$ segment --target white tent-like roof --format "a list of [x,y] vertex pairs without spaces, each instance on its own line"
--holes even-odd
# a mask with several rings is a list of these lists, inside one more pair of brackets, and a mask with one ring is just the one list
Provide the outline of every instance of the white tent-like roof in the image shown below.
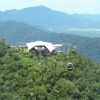
[[38,41],[34,42],[26,43],[26,44],[28,47],[28,51],[34,47],[37,46],[43,46],[47,47],[50,52],[53,52],[51,51],[55,49],[55,48],[52,43],[40,41]]

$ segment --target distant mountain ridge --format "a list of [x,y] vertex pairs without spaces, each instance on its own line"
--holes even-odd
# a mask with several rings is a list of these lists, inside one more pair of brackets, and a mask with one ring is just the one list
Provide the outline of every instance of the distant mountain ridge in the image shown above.
[[27,23],[33,25],[41,26],[45,28],[71,28],[75,27],[76,28],[100,28],[99,22],[100,24],[100,18],[99,20],[100,15],[96,15],[84,14],[74,14],[70,15],[63,12],[57,11],[55,11],[43,6],[35,6],[37,7],[24,8],[26,9],[18,10],[9,10],[2,12],[0,12],[0,20],[5,21],[9,20],[13,20]]

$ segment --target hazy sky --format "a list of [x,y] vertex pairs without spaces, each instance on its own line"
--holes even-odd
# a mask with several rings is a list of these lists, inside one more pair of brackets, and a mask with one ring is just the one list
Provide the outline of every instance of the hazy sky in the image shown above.
[[22,9],[28,7],[33,7],[42,5],[47,7],[53,10],[61,11],[69,14],[77,13],[80,14],[84,14],[88,13],[93,14],[100,14],[100,0],[0,0],[0,11],[2,11],[14,9]]

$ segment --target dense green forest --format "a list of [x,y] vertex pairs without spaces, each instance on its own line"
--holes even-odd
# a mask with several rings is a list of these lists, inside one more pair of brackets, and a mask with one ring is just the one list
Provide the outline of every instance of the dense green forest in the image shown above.
[[[38,62],[38,56],[35,56],[28,52],[22,48],[12,47],[10,47],[10,45],[6,43],[4,39],[1,39],[0,42],[0,100],[99,100],[100,98],[100,64],[97,63],[87,58],[86,58],[73,49],[68,52],[52,56],[43,56],[42,58],[42,62],[40,65]],[[68,72],[67,65],[68,61],[73,63],[73,70],[69,71]],[[53,62],[56,60],[56,63]]]

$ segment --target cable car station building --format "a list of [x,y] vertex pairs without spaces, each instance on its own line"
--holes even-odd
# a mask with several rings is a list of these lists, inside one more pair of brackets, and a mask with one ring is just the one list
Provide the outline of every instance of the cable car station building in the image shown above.
[[28,51],[29,51],[35,55],[39,55],[40,52],[42,56],[43,55],[56,55],[57,54],[56,49],[57,48],[63,45],[61,44],[57,44],[53,45],[52,43],[48,42],[39,41],[35,41],[35,42],[26,43],[26,45],[28,49]]

